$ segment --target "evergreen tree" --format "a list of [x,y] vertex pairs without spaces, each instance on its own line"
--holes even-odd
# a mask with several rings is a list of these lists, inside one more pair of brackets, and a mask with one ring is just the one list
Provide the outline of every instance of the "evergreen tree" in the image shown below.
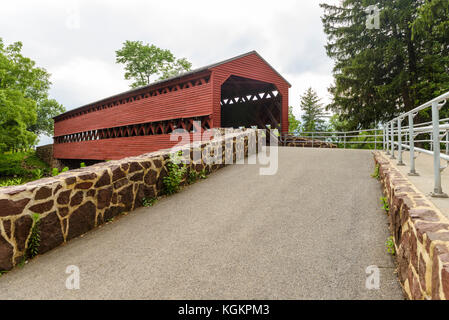
[[[334,71],[335,84],[329,89],[334,101],[327,107],[340,115],[342,120],[347,120],[355,128],[370,127],[377,123],[389,120],[400,112],[408,111],[444,92],[449,90],[449,79],[447,55],[448,37],[444,38],[442,30],[446,30],[447,17],[444,13],[444,7],[434,11],[441,24],[438,32],[429,30],[436,27],[428,26],[426,32],[421,28],[415,27],[415,33],[413,27],[417,20],[423,19],[425,12],[424,8],[434,2],[447,2],[447,0],[343,0],[340,5],[320,4],[324,10],[323,23],[325,32],[328,36],[327,55],[335,60]],[[366,25],[367,18],[366,7],[377,4],[380,10],[380,28],[368,29]],[[421,26],[427,23],[422,21]]]
[[324,109],[316,92],[312,88],[308,88],[301,98],[300,106],[304,113],[302,117],[303,129],[306,132],[311,132],[322,131],[326,130],[324,117],[325,113]]

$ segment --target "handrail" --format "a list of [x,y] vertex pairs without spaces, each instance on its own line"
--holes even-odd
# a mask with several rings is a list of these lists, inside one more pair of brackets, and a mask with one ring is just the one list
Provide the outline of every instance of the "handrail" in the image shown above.
[[[395,159],[395,152],[397,149],[398,155],[398,165],[404,165],[402,155],[404,149],[410,150],[410,170],[409,175],[413,176],[417,176],[415,165],[415,151],[433,156],[434,176],[434,189],[430,196],[441,198],[448,198],[447,194],[443,192],[441,182],[441,173],[446,167],[442,168],[440,163],[441,159],[445,160],[449,162],[449,119],[440,119],[440,110],[446,103],[449,98],[449,91],[429,101],[410,111],[403,113],[391,120],[383,124],[383,148],[387,155],[391,155],[391,159]],[[432,121],[419,124],[414,124],[414,119],[419,111],[425,110],[431,106],[432,114]],[[415,146],[416,143],[430,143],[430,150]],[[415,140],[417,135],[428,134],[430,139]],[[446,154],[441,154],[441,144],[445,144],[445,148]],[[402,128],[402,122],[408,118],[408,125]],[[403,143],[403,137],[407,140]],[[445,137],[445,141],[441,140]]]

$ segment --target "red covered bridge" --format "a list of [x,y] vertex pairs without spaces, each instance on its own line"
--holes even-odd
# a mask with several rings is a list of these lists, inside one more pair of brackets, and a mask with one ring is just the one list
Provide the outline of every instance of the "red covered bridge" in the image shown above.
[[[278,128],[284,133],[288,133],[288,89],[292,86],[256,52],[253,51],[242,55],[133,90],[110,97],[67,112],[54,118],[55,123],[54,136],[54,159],[112,160],[138,155],[174,146],[178,141],[170,141],[170,133],[177,128],[182,128],[190,132],[218,127],[232,128],[256,126],[262,129],[269,125],[273,128]],[[196,126],[201,122],[201,128]]]

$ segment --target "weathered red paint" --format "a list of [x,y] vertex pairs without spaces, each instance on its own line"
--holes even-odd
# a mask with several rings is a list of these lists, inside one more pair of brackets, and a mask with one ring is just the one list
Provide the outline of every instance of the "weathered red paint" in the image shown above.
[[[122,126],[175,119],[182,119],[207,116],[211,116],[211,127],[220,127],[221,113],[221,85],[232,75],[271,83],[275,85],[282,97],[282,105],[281,124],[282,132],[288,132],[288,91],[290,84],[275,71],[266,61],[253,51],[249,53],[199,70],[166,82],[159,83],[120,94],[86,106],[70,111],[55,118],[54,136],[57,137],[94,130],[118,127]],[[129,156],[134,156],[174,146],[178,142],[172,141],[168,134],[140,136],[54,144],[54,157],[58,159],[90,159],[95,160],[118,159]],[[169,92],[167,88],[177,87],[177,91]]]

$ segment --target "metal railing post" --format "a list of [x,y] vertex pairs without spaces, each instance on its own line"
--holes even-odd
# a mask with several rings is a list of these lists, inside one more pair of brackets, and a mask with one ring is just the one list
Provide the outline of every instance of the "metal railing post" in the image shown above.
[[449,142],[449,132],[447,129],[446,132],[446,142],[445,146],[446,144],[446,149],[445,151],[446,155],[449,155],[449,148],[448,150]]
[[377,150],[377,130],[375,130],[375,150]]
[[382,127],[383,141],[382,139],[383,147],[383,151],[385,151],[386,147],[386,139],[385,126]]
[[433,151],[434,151],[434,147],[433,142],[434,141],[433,138],[433,133],[430,133],[430,150]]
[[390,155],[390,144],[389,123],[386,124],[386,130],[385,128],[386,134],[386,155]]
[[399,117],[397,121],[398,125],[398,160],[397,165],[400,166],[405,166],[405,165],[402,160],[402,121],[403,119]]
[[314,134],[312,131],[312,148],[314,148]]
[[414,147],[415,149],[414,142],[414,115],[410,113],[408,117],[409,121],[409,136],[410,156],[410,172],[407,174],[410,176],[416,176],[420,175],[416,172],[415,164],[415,160]]
[[391,157],[389,158],[393,159],[397,159],[395,158],[394,141],[394,121],[391,121],[391,137],[390,135],[391,141]]
[[443,198],[447,198],[448,196],[447,194],[443,193],[442,189],[441,180],[441,171],[442,171],[440,159],[440,138],[439,133],[440,135],[439,125],[440,127],[439,120],[439,112],[440,108],[438,102],[432,102],[432,116],[433,130],[432,135],[433,139],[434,171],[434,190],[431,194],[432,197]]

